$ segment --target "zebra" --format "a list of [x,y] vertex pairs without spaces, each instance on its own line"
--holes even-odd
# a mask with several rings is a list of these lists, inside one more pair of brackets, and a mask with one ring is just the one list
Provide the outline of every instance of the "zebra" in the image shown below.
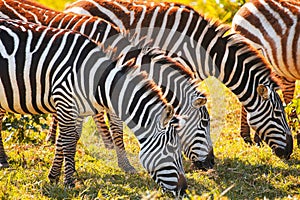
[[[292,1],[256,0],[251,1],[251,2],[244,4],[234,16],[232,24],[232,30],[238,32],[249,40],[253,46],[262,52],[262,53],[272,65],[276,74],[281,80],[281,87],[284,99],[286,104],[290,103],[294,96],[295,82],[300,79],[300,66],[299,64],[300,54],[298,50],[298,46],[300,33],[298,26],[300,13],[300,6],[299,2]],[[250,136],[250,129],[246,121],[243,115],[241,130],[246,130],[241,133],[247,140],[252,142]],[[255,141],[260,142],[259,137],[255,133]],[[300,143],[300,135],[298,135],[297,140],[298,146]]]
[[246,41],[240,36],[234,33],[228,34],[230,27],[221,24],[217,21],[212,21],[204,17],[190,7],[178,4],[170,3],[140,2],[102,0],[78,0],[67,6],[64,12],[68,12],[97,16],[106,20],[117,26],[122,30],[127,30],[130,34],[135,35],[137,40],[144,37],[146,42],[153,40],[153,47],[157,47],[169,52],[178,56],[177,60],[190,69],[196,74],[196,78],[202,80],[210,76],[214,76],[232,91],[238,98],[247,111],[249,124],[272,149],[275,154],[280,157],[289,158],[292,152],[293,142],[291,134],[285,118],[285,114],[281,100],[275,90],[278,89],[278,85],[271,76],[271,70],[269,65],[263,57]]
[[[96,17],[76,15],[59,12],[41,6],[37,3],[29,1],[22,2],[14,0],[0,0],[0,16],[7,18],[17,18],[25,21],[29,21],[48,26],[75,30],[87,35],[93,40],[107,48],[108,47],[116,49],[115,55],[127,53],[131,47],[131,44],[128,38],[126,38],[126,31],[121,31],[109,23]],[[205,106],[203,106],[205,97],[200,93],[196,95],[199,99],[194,99],[198,107],[196,111],[194,106],[191,104],[190,108],[193,112],[189,111],[189,117],[186,122],[189,129],[180,131],[180,139],[183,146],[183,150],[186,156],[193,161],[193,165],[200,169],[208,169],[213,167],[214,159],[212,144],[209,134],[209,115]],[[128,172],[135,172],[135,169],[131,166],[127,157],[122,139],[122,129],[120,120],[114,119],[110,120],[113,133],[114,141],[117,153],[119,167]],[[174,106],[179,107],[179,103],[185,106],[180,106],[180,112],[184,113],[187,111],[191,95],[187,89],[180,91],[176,91],[179,98],[179,102],[174,102]],[[104,111],[103,111],[93,116],[95,120],[99,130],[100,129],[105,133],[101,128],[105,125],[102,117]],[[179,83],[166,85],[166,91],[175,91],[175,86],[182,87],[183,82],[176,81]],[[179,66],[177,69],[173,68],[173,71],[180,70],[187,75],[188,70],[181,70]],[[174,101],[175,94],[166,96],[171,100]],[[110,132],[106,129],[108,141],[110,138]],[[186,78],[186,83],[183,84],[189,84],[189,81]],[[188,92],[188,94],[183,94],[184,92]]]
[[[143,166],[160,186],[175,193],[181,194],[186,189],[187,185],[182,164],[181,149],[177,132],[184,126],[184,118],[174,115],[173,105],[168,104],[160,89],[151,79],[147,78],[147,74],[138,70],[132,58],[123,65],[119,61],[120,57],[114,58],[113,54],[110,49],[105,50],[80,33],[64,29],[56,29],[18,20],[0,19],[0,55],[1,69],[0,80],[0,100],[1,119],[6,112],[26,114],[56,113],[59,121],[60,133],[57,140],[55,158],[48,176],[51,182],[58,181],[63,161],[65,162],[65,167],[64,185],[74,187],[73,176],[75,169],[74,157],[76,150],[76,143],[80,136],[80,126],[83,116],[92,115],[104,109],[111,114],[120,118],[134,133],[140,144],[140,160]],[[132,96],[124,95],[129,92]]]

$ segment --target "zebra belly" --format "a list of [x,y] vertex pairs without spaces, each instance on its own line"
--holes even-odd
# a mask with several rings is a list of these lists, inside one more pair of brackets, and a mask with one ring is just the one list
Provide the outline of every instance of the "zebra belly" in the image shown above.
[[2,80],[0,80],[0,105],[1,109],[6,111],[9,112],[21,114],[33,114],[54,113],[55,111],[54,106],[52,98],[49,97],[49,95],[32,95],[32,93],[30,90],[24,91],[20,91],[18,88],[4,87]]

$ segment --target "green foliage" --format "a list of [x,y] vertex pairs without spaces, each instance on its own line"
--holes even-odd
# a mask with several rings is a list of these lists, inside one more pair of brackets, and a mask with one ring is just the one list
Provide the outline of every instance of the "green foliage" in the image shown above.
[[[180,2],[184,4],[192,6],[194,9],[201,13],[210,18],[217,19],[225,23],[231,23],[231,21],[234,15],[238,10],[246,1],[247,0],[193,0],[181,0]],[[173,0],[169,0],[167,1],[171,1]]]
[[34,143],[40,142],[40,140],[38,134],[43,131],[47,130],[49,128],[47,118],[48,115],[44,114],[45,115],[24,115],[7,113],[3,120],[2,121],[2,129],[3,131],[7,131],[11,134],[4,140],[7,141],[20,143],[23,142],[28,142],[30,141]]
[[285,110],[287,114],[287,117],[291,131],[297,132],[300,126],[300,98],[296,99],[293,99],[291,103],[287,105],[286,109]]

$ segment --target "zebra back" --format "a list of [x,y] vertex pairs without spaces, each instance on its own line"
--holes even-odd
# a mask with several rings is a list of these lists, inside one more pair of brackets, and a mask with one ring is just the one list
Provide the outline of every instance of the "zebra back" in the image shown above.
[[[275,91],[279,87],[271,77],[271,72],[269,64],[240,36],[236,34],[227,34],[229,27],[223,25],[218,22],[212,22],[204,17],[196,11],[188,7],[171,4],[128,2],[126,4],[119,1],[116,2],[108,0],[78,0],[66,7],[66,12],[74,12],[88,14],[101,17],[106,13],[110,13],[111,19],[118,27],[122,23],[125,27],[125,22],[130,25],[126,29],[135,34],[137,38],[146,37],[146,41],[153,41],[153,46],[157,47],[179,56],[177,60],[190,69],[197,75],[197,78],[204,79],[210,76],[214,76],[227,86],[239,99],[244,106],[249,116],[248,118],[252,128],[256,130],[261,138],[271,147],[278,156],[288,158],[292,151],[292,142],[291,133],[287,125],[281,100]],[[269,124],[276,124],[276,129]]]
[[255,0],[243,5],[233,18],[233,30],[237,31],[247,38],[257,49],[261,50],[263,54],[268,60],[271,63],[277,74],[291,81],[294,81],[300,79],[300,51],[298,50],[299,46],[300,34],[299,22],[300,12],[300,3],[293,1]]
[[[15,19],[36,23],[42,25],[56,28],[69,29],[79,32],[87,36],[95,42],[103,45],[105,49],[109,47],[116,50],[116,51],[121,50],[120,51],[127,47],[130,43],[126,37],[126,32],[121,30],[117,27],[100,18],[90,16],[59,12],[51,9],[45,9],[45,7],[35,2],[30,1],[8,0],[0,0],[0,17],[4,18]],[[121,54],[121,52],[115,52],[116,55]]]

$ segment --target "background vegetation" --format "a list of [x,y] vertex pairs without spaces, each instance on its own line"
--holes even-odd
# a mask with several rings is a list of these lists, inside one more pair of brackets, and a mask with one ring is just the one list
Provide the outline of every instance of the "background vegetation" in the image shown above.
[[[79,142],[76,157],[77,176],[78,180],[74,189],[65,189],[61,183],[53,185],[48,182],[47,175],[54,153],[54,146],[44,143],[51,117],[46,115],[40,116],[25,116],[8,114],[3,123],[4,128],[3,135],[5,148],[9,158],[10,168],[0,170],[0,198],[5,199],[119,199],[170,199],[171,197],[162,193],[155,183],[151,180],[139,163],[138,158],[139,146],[133,134],[126,128],[125,135],[125,142],[130,161],[137,170],[138,174],[126,174],[117,167],[116,156],[114,150],[106,150],[96,130],[94,122],[88,118],[84,125],[82,136]],[[209,95],[208,107],[211,115],[211,133],[213,138],[216,163],[214,170],[206,172],[190,170],[190,161],[184,161],[189,186],[188,191],[188,198],[193,199],[300,199],[300,151],[295,145],[293,155],[289,161],[280,160],[272,154],[270,148],[266,146],[260,147],[246,145],[239,136],[240,118],[240,105],[235,96],[227,89],[214,79],[210,78],[203,83],[201,89],[206,91]],[[199,11],[212,18],[220,20],[229,24],[233,15],[244,2],[243,0],[204,0],[195,1],[183,0],[181,2],[192,6]],[[300,100],[294,100],[292,104],[287,107],[288,118],[295,134],[299,125],[298,117],[300,112]],[[39,0],[45,5],[62,11],[67,1],[47,0]],[[300,85],[298,84],[297,94],[300,94]]]

